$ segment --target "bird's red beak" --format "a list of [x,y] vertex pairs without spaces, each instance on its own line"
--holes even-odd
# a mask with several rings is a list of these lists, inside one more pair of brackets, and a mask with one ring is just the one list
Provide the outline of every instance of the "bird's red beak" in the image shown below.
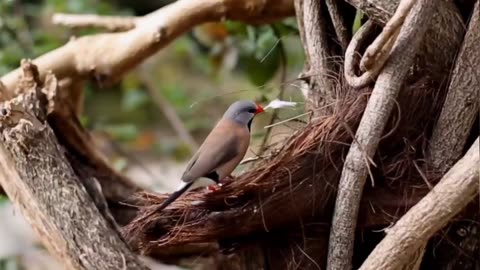
[[255,114],[258,114],[264,112],[263,106],[262,108],[259,104],[256,104],[256,110]]

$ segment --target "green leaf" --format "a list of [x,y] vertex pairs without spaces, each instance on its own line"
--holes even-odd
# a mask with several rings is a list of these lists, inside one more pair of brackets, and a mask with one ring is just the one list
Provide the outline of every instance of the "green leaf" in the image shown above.
[[127,167],[128,163],[126,158],[118,158],[113,161],[113,166],[115,170],[120,171],[121,171]]
[[126,110],[127,111],[132,111],[145,105],[149,102],[149,96],[143,91],[139,89],[131,89],[127,91],[126,90],[122,98],[122,108]]
[[137,128],[137,127],[132,124],[121,124],[117,125],[105,126],[103,128],[105,132],[109,134],[112,138],[123,141],[129,141],[133,140],[137,137],[139,132]]
[[359,9],[357,9],[354,21],[352,28],[352,33],[355,34],[361,26],[362,25],[361,20],[363,19],[364,13]]
[[8,202],[9,199],[7,199],[9,198],[3,195],[0,195],[0,204],[7,202]]
[[247,30],[247,26],[243,23],[232,21],[226,21],[225,24],[225,26],[229,34],[232,35],[239,37],[247,37],[248,33]]
[[271,29],[261,31],[256,42],[255,51],[250,54],[247,52],[239,58],[243,65],[248,78],[254,85],[259,86],[263,85],[270,80],[271,80],[278,70],[281,62],[281,51],[278,45],[279,41]]

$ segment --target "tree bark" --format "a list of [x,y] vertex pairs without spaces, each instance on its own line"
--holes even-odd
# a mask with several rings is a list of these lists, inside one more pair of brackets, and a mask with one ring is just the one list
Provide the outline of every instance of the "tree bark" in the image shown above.
[[[435,3],[437,3],[436,12],[429,16],[432,21],[426,33],[418,53],[420,57],[417,61],[422,72],[429,74],[432,78],[441,82],[449,72],[464,33],[464,25],[460,15],[458,9],[452,1],[440,0]],[[400,0],[387,1],[381,0],[345,0],[349,3],[363,12],[372,20],[382,26],[384,26],[394,13],[399,4]]]
[[377,80],[373,91],[359,125],[353,142],[346,157],[339,184],[330,234],[327,269],[351,269],[351,262],[353,254],[353,247],[360,203],[364,187],[368,174],[371,173],[370,165],[385,127],[395,104],[395,100],[403,86],[408,73],[428,25],[428,14],[432,13],[436,8],[432,1],[426,0],[419,0],[414,6],[406,19],[393,48],[391,55]]
[[[48,100],[40,93],[46,89],[41,89],[34,76],[35,72],[30,62],[24,62],[22,66],[24,73],[24,77],[20,84],[24,93],[12,100],[3,103],[0,118],[1,123],[0,170],[0,182],[11,199],[20,210],[51,254],[55,255],[68,269],[147,269],[128,248],[119,235],[102,216],[83,186],[66,160],[63,149],[58,143],[53,132],[46,122],[46,112],[44,106]],[[45,87],[57,87],[57,84],[49,84]]]
[[334,72],[332,61],[332,39],[328,37],[327,28],[329,17],[325,1],[305,0],[295,0],[295,7],[297,16],[297,20],[300,27],[302,42],[306,59],[305,67],[303,73],[311,75],[308,81],[309,84],[306,98],[307,104],[306,106],[307,110],[314,110],[315,114],[319,114],[316,109],[332,102],[335,98],[335,92],[334,83],[332,79]]
[[479,1],[477,1],[473,10],[467,32],[453,71],[452,76],[444,106],[438,120],[431,139],[429,151],[431,165],[442,173],[449,169],[461,155],[473,124],[478,115],[479,105],[478,101],[479,97],[480,79],[479,75],[480,67],[480,14]]
[[373,270],[380,269],[391,270],[398,269],[410,261],[415,252],[437,231],[446,225],[450,219],[462,210],[476,195],[479,191],[478,187],[479,173],[478,165],[480,161],[479,156],[479,139],[477,139],[465,156],[451,168],[438,184],[434,187],[432,191],[413,207],[400,219],[396,223],[393,227],[386,230],[387,235],[375,248],[359,270]]

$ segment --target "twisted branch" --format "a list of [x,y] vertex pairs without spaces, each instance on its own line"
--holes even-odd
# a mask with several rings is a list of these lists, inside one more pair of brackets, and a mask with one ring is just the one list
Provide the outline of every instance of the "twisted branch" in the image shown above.
[[420,0],[412,10],[401,29],[393,50],[392,55],[378,78],[371,96],[361,120],[353,142],[346,157],[339,184],[330,236],[328,260],[327,269],[351,269],[355,231],[359,208],[363,190],[367,177],[370,172],[370,163],[379,143],[382,134],[394,105],[396,97],[400,91],[421,42],[428,25],[428,14],[436,9],[432,1]]

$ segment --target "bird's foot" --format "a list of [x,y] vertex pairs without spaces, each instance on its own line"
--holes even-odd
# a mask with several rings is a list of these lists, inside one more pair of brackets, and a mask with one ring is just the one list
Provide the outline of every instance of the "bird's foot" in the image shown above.
[[219,185],[224,184],[230,182],[234,180],[234,177],[231,175],[229,175],[225,177],[219,181]]
[[210,192],[215,192],[219,190],[220,190],[221,184],[218,185],[214,184],[212,185],[207,186],[207,190]]

